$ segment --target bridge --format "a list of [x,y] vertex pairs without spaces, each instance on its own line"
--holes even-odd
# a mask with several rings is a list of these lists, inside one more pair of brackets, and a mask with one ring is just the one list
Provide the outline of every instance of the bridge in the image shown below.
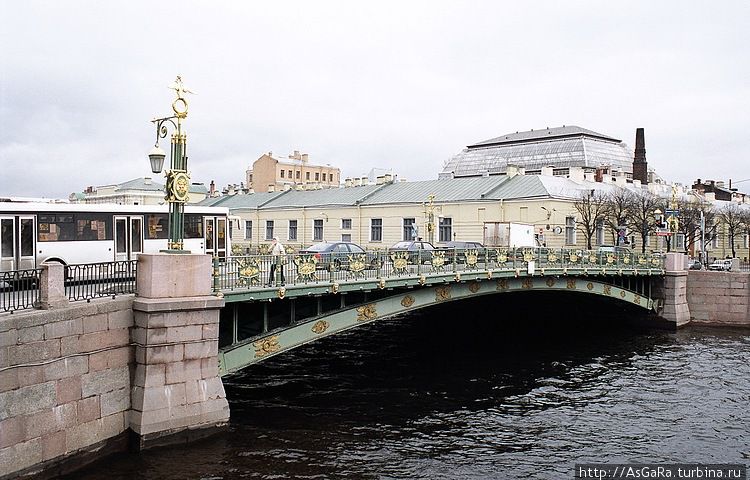
[[[127,439],[134,450],[206,436],[229,421],[229,412],[222,377],[307,343],[405,312],[494,295],[556,292],[562,295],[586,295],[611,301],[613,314],[624,306],[677,327],[691,319],[687,303],[687,275],[682,254],[655,255],[540,248],[491,248],[429,252],[369,251],[359,254],[336,255],[234,256],[213,260],[207,255],[141,254],[136,262],[74,266],[49,263],[31,272],[16,272],[1,278],[0,305],[11,306],[0,318],[0,422],[9,428],[5,446],[0,446],[0,477],[54,467],[82,452],[121,447]],[[730,281],[743,291],[747,282]]]
[[227,375],[291,349],[375,321],[405,312],[480,296],[519,292],[555,291],[567,294],[595,295],[626,303],[655,315],[663,306],[663,276],[666,272],[664,255],[626,252],[600,252],[575,249],[521,248],[486,248],[480,249],[437,251],[368,251],[362,254],[294,254],[275,257],[268,255],[253,255],[234,257],[214,261],[214,291],[226,301],[220,318],[219,361],[221,375]]

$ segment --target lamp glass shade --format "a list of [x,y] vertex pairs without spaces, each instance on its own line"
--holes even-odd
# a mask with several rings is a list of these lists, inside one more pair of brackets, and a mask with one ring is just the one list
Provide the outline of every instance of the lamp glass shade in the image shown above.
[[162,149],[157,146],[152,149],[148,154],[151,165],[152,171],[154,173],[159,173],[162,171],[165,158],[166,154]]

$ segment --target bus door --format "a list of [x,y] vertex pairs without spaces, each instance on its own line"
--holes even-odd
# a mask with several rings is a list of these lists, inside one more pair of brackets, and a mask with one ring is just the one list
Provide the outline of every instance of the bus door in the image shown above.
[[205,253],[213,256],[215,255],[223,259],[226,255],[227,245],[227,222],[225,217],[204,216]]
[[0,218],[0,270],[5,271],[13,270],[30,269],[35,268],[35,243],[36,239],[35,230],[35,218],[32,216],[4,216]]
[[114,216],[114,223],[115,255],[115,261],[120,261],[135,260],[138,254],[143,252],[143,216]]

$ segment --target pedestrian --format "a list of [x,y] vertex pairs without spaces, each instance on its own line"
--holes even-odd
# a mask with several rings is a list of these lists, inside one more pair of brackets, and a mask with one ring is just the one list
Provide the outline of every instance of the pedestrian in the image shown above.
[[277,265],[280,267],[281,286],[285,285],[285,280],[283,266],[285,251],[284,247],[277,237],[272,238],[271,249],[272,261],[269,278],[268,286],[272,286],[275,282],[275,273]]

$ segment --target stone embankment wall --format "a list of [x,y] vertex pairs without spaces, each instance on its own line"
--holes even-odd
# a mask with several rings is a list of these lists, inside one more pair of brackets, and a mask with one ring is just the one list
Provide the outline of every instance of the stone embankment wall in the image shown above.
[[750,273],[701,271],[691,270],[688,277],[687,288],[687,296],[692,324],[721,325],[750,327]]
[[18,312],[0,317],[0,478],[49,468],[70,455],[98,449],[113,438],[127,439],[124,433],[129,427],[128,411],[131,405],[131,370],[134,354],[130,342],[130,328],[133,324],[132,297],[83,304],[71,305],[52,310]]

